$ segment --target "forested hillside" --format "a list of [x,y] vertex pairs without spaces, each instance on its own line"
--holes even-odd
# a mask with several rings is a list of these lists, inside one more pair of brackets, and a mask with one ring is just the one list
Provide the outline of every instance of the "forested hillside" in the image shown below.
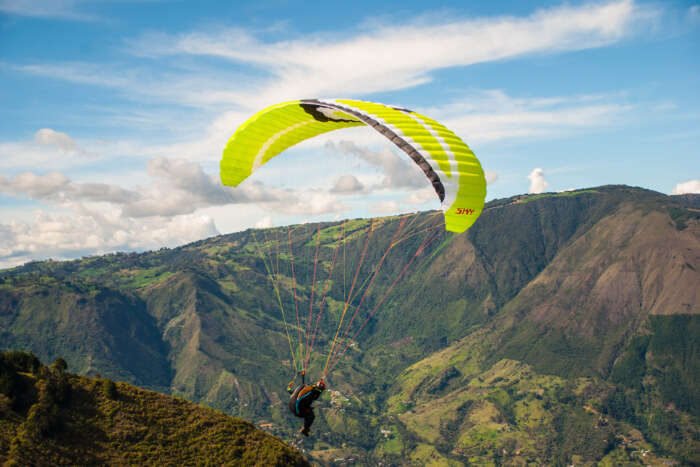
[[0,464],[5,466],[44,465],[182,465],[305,466],[309,464],[299,453],[249,423],[192,403],[103,378],[92,379],[68,373],[66,361],[60,358],[47,368],[32,354],[15,351],[0,353]]
[[[608,186],[570,192],[516,197],[489,202],[477,223],[466,234],[456,235],[437,228],[439,215],[431,213],[254,230],[212,238],[178,248],[138,254],[117,254],[66,262],[44,261],[0,272],[0,347],[30,350],[46,362],[62,356],[76,373],[103,376],[196,401],[252,421],[294,443],[299,422],[286,412],[284,387],[294,374],[290,345],[314,335],[308,374],[317,378],[329,359],[336,363],[327,379],[331,389],[321,400],[313,437],[301,444],[317,461],[331,463],[349,458],[375,465],[380,459],[397,464],[455,464],[496,462],[506,465],[576,463],[700,464],[700,196],[671,196],[626,186]],[[356,317],[342,343],[343,357],[327,358],[345,308]],[[357,271],[356,301],[344,306]],[[305,317],[319,312],[322,297],[326,297],[317,327]]]

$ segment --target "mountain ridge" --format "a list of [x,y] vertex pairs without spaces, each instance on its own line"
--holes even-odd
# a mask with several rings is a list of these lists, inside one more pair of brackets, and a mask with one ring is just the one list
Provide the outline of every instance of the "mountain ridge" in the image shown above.
[[[670,441],[663,426],[655,439],[651,429],[657,408],[672,403],[684,413],[694,413],[698,389],[691,376],[697,374],[696,333],[700,263],[699,196],[669,196],[635,187],[605,186],[570,192],[524,195],[489,202],[478,222],[464,235],[440,233],[416,262],[415,272],[401,279],[349,349],[328,380],[340,394],[323,404],[317,421],[319,436],[308,447],[317,459],[326,459],[330,452],[393,461],[427,462],[434,455],[446,462],[484,462],[506,449],[512,462],[530,457],[535,462],[572,461],[576,448],[553,436],[556,426],[568,423],[597,432],[589,408],[614,420],[610,453],[588,445],[588,459],[630,455],[618,440],[635,425],[642,429],[645,446],[691,460],[678,442]],[[61,287],[88,291],[96,287],[115,291],[123,303],[146,311],[155,327],[145,349],[158,349],[152,361],[171,375],[166,391],[257,421],[289,440],[296,422],[286,413],[283,401],[290,357],[285,333],[260,246],[273,250],[286,242],[286,227],[242,232],[206,239],[174,249],[137,254],[119,254],[64,263],[42,262],[0,273],[0,336],[3,342],[44,350],[43,359],[62,353],[79,372],[90,372],[84,351],[76,352],[79,333],[52,337],[53,347],[43,347],[31,325],[17,326],[17,316],[43,316],[56,300],[27,299],[36,295],[61,296]],[[350,233],[344,246],[349,257],[360,258],[369,230],[374,231],[367,262],[375,265],[401,225],[429,225],[433,212],[414,215],[324,223],[289,227],[295,252],[296,282],[288,275],[289,255],[276,258],[284,302],[292,307],[292,285],[308,311],[316,242],[320,241],[320,274],[329,271],[335,241],[342,225]],[[367,293],[366,306],[369,311],[422,242],[417,235],[402,242],[386,260],[374,288]],[[329,290],[326,315],[320,326],[318,349],[327,349],[343,306],[344,286],[337,275]],[[431,429],[420,429],[408,411],[445,396],[460,385],[452,411],[443,411]],[[540,447],[526,449],[525,436],[534,436],[518,413],[520,403],[540,414],[543,401],[557,408],[558,418],[540,417]],[[478,372],[496,372],[519,388],[525,399],[484,390]],[[101,363],[101,373],[163,390],[159,378],[137,378],[126,353],[120,370]],[[470,423],[490,419],[511,421],[494,425],[519,434],[519,438],[501,431],[489,432],[499,443],[471,434]],[[463,366],[433,364],[433,356],[456,345]],[[687,442],[697,435],[697,421],[689,419],[680,427]],[[688,356],[681,360],[664,350],[674,339]],[[429,374],[414,382],[411,368],[424,360]],[[568,390],[583,384],[590,396],[566,396]],[[666,392],[659,382],[676,380],[677,393]],[[385,425],[394,427],[391,435],[369,436]],[[325,356],[311,359],[311,372],[318,371]],[[536,392],[525,388],[539,380],[544,381]],[[440,432],[456,434],[439,443]],[[363,278],[372,267],[362,266]]]

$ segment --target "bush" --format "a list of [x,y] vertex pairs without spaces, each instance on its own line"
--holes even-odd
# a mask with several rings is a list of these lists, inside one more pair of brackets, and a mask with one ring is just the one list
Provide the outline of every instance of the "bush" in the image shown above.
[[102,382],[102,390],[103,394],[106,398],[111,400],[115,400],[118,394],[116,384],[112,380],[108,379],[104,379]]
[[10,398],[14,398],[16,394],[18,385],[18,378],[16,372],[15,372],[4,367],[0,361],[0,393]]
[[10,366],[17,371],[35,373],[42,367],[40,360],[33,354],[21,351],[8,351],[0,354],[0,361],[4,361],[6,365]]
[[66,371],[68,367],[68,365],[66,361],[62,358],[57,358],[52,367],[57,370],[61,372]]

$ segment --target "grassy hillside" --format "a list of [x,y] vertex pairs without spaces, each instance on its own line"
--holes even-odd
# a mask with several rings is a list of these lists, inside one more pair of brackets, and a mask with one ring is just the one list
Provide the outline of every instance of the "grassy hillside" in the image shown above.
[[501,341],[497,332],[481,330],[411,366],[402,373],[392,389],[386,409],[394,426],[391,441],[398,458],[418,458],[428,461],[421,453],[436,454],[424,448],[433,445],[445,462],[485,464],[497,459],[507,465],[552,464],[661,465],[665,462],[679,462],[685,465],[696,465],[700,460],[700,433],[697,416],[693,413],[697,408],[700,317],[655,317],[650,320],[650,328],[644,337],[638,337],[628,346],[607,380],[597,376],[564,377],[536,369],[521,361],[503,359],[490,364],[491,357]]
[[[384,459],[397,463],[534,463],[646,462],[653,456],[691,464],[698,449],[698,317],[700,310],[700,196],[671,196],[632,187],[608,186],[572,192],[513,197],[488,203],[479,221],[462,236],[440,231],[415,259],[435,213],[252,230],[213,238],[175,249],[136,254],[117,254],[66,262],[39,262],[0,272],[0,347],[27,348],[49,362],[62,355],[78,374],[99,374],[196,401],[250,420],[291,442],[299,422],[286,411],[284,387],[292,375],[286,331],[270,278],[278,285],[292,340],[296,340],[295,293],[303,337],[312,294],[316,305],[327,283],[329,290],[309,371],[315,378],[323,365],[360,258],[365,255],[350,316],[366,290],[366,298],[348,336],[367,323],[328,378],[333,392],[320,399],[314,437],[301,446],[324,463],[351,457],[372,464]],[[402,240],[382,259],[398,230]],[[390,288],[401,270],[411,262],[408,274]],[[369,274],[381,263],[380,272],[371,283]],[[347,261],[333,264],[334,252]],[[336,251],[341,231],[345,240]],[[372,317],[367,313],[382,302]]]
[[300,454],[277,439],[260,431],[248,423],[195,404],[106,379],[91,379],[67,373],[64,360],[60,359],[50,367],[44,367],[34,355],[19,352],[0,353],[0,464],[5,466],[24,465],[181,465],[301,466],[309,465]]

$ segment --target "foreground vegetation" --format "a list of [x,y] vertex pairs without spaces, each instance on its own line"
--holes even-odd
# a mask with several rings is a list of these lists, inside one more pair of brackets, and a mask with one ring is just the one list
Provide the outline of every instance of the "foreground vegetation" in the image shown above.
[[308,464],[299,453],[244,421],[232,418],[222,413],[185,401],[102,378],[92,379],[67,373],[67,363],[61,358],[49,367],[43,366],[33,354],[15,351],[0,353],[0,464],[4,466],[41,465],[180,465],[303,466]]

